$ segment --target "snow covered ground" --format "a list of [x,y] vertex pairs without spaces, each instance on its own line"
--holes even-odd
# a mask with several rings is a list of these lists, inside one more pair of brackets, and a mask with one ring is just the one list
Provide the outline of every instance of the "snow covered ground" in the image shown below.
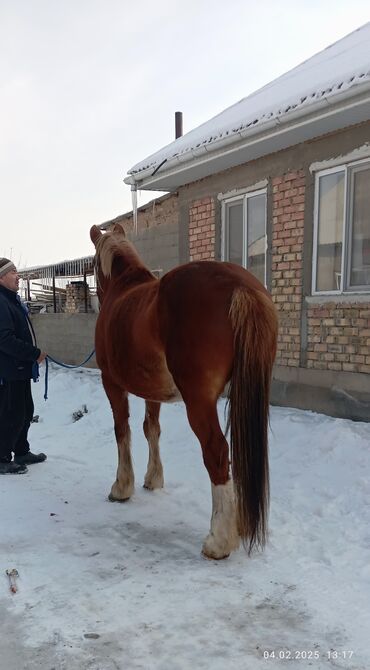
[[[97,371],[65,371],[51,370],[48,402],[43,401],[43,381],[33,386],[35,409],[41,420],[31,426],[32,450],[48,453],[46,463],[29,467],[27,475],[1,477],[0,596],[0,670],[209,670],[247,670],[295,668],[368,670],[370,661],[370,424],[355,423],[291,409],[272,408],[270,449],[271,487],[270,540],[264,553],[248,557],[242,549],[223,562],[206,561],[199,552],[209,526],[211,503],[210,486],[197,441],[188,425],[183,404],[163,406],[161,417],[165,489],[152,493],[142,489],[148,451],[142,429],[144,401],[131,397],[131,423],[137,488],[133,499],[124,505],[106,501],[116,470],[116,454],[110,409]],[[11,595],[4,570],[14,567],[19,571],[18,593]],[[75,423],[71,415],[85,404],[89,412]],[[220,401],[220,416],[225,405]]]

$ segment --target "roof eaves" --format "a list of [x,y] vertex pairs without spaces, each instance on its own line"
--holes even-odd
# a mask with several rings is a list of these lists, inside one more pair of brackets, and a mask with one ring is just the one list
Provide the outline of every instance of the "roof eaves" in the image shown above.
[[[271,122],[282,123],[291,119],[292,113],[296,111],[304,113],[308,107],[313,113],[317,107],[316,103],[325,100],[329,103],[329,98],[337,99],[338,95],[342,95],[353,89],[353,95],[357,95],[357,87],[370,82],[370,70],[354,73],[346,80],[342,79],[322,89],[303,96],[298,100],[293,101],[282,107],[262,113],[259,117],[250,119],[206,136],[201,140],[195,143],[191,143],[176,151],[176,141],[168,145],[168,150],[164,149],[148,157],[147,161],[140,162],[128,171],[128,176],[125,180],[126,183],[136,183],[136,177],[153,169],[158,169],[159,165],[173,161],[181,161],[184,156],[186,160],[191,160],[193,153],[200,149],[210,147],[211,151],[222,142],[228,143],[228,137],[233,141],[237,141],[239,136],[249,132],[253,134],[256,129],[271,127]],[[181,140],[187,139],[185,134]]]
[[[222,152],[229,153],[234,150],[238,151],[241,141],[251,141],[256,142],[265,140],[266,136],[271,138],[292,124],[302,128],[307,125],[321,114],[334,116],[337,110],[357,104],[356,100],[365,95],[367,105],[369,103],[370,91],[370,72],[360,76],[355,86],[338,82],[337,86],[324,89],[310,97],[309,101],[302,100],[300,105],[290,105],[274,115],[264,115],[264,120],[258,123],[243,124],[232,133],[220,135],[210,143],[197,143],[194,147],[190,146],[186,150],[170,155],[166,159],[162,175],[173,174],[189,168],[192,163],[196,164],[202,156],[207,161],[211,160],[212,154],[219,156]],[[156,168],[153,172],[154,160],[147,168],[143,168],[135,174],[131,170],[124,182],[140,188],[150,189],[150,184],[156,183],[153,189],[158,191],[162,188],[158,179]],[[164,186],[163,190],[167,190]]]

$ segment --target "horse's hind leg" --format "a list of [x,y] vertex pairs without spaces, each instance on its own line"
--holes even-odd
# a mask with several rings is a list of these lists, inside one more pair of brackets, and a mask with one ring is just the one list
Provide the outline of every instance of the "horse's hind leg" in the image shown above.
[[150,401],[146,401],[146,409],[143,427],[145,436],[148,442],[149,450],[149,456],[147,470],[144,481],[144,487],[151,490],[162,488],[164,483],[163,474],[163,470],[160,455],[159,443],[160,431],[159,417],[160,409],[160,403]]
[[131,436],[129,424],[129,415],[128,394],[119,387],[111,382],[106,376],[102,375],[102,379],[103,385],[111,405],[114,419],[114,427],[118,451],[118,465],[116,479],[112,486],[109,496],[109,501],[115,501],[122,502],[128,499],[132,496],[134,489],[134,476],[131,457]]
[[221,559],[226,557],[239,546],[239,539],[233,483],[229,475],[229,447],[219,425],[216,402],[208,399],[192,397],[191,401],[186,403],[189,422],[202,447],[203,459],[211,480],[212,496],[212,514],[210,531],[203,544],[202,552],[208,558]]

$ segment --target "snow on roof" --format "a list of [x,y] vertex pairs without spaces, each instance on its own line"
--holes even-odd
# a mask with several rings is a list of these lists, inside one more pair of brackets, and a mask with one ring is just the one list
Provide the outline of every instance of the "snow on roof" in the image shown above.
[[364,25],[266,85],[220,113],[211,119],[135,165],[129,170],[128,174],[134,176],[150,168],[158,169],[166,161],[183,155],[205,145],[211,148],[213,144],[223,138],[229,138],[243,130],[254,129],[258,125],[263,131],[263,124],[274,119],[282,120],[290,111],[305,107],[308,113],[311,105],[324,98],[328,99],[333,96],[355,88],[364,83],[370,83],[370,21]]

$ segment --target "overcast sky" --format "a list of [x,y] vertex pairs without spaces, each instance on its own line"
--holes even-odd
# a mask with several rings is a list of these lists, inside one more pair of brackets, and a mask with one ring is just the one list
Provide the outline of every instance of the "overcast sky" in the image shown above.
[[[89,228],[132,209],[131,192],[122,180],[132,166],[174,139],[174,114],[178,109],[184,114],[184,133],[192,129],[358,27],[370,20],[370,0],[263,0],[166,0],[131,2],[124,0],[0,0],[0,255],[10,256],[21,267],[49,263],[92,253]],[[141,193],[139,206],[156,194]]]

